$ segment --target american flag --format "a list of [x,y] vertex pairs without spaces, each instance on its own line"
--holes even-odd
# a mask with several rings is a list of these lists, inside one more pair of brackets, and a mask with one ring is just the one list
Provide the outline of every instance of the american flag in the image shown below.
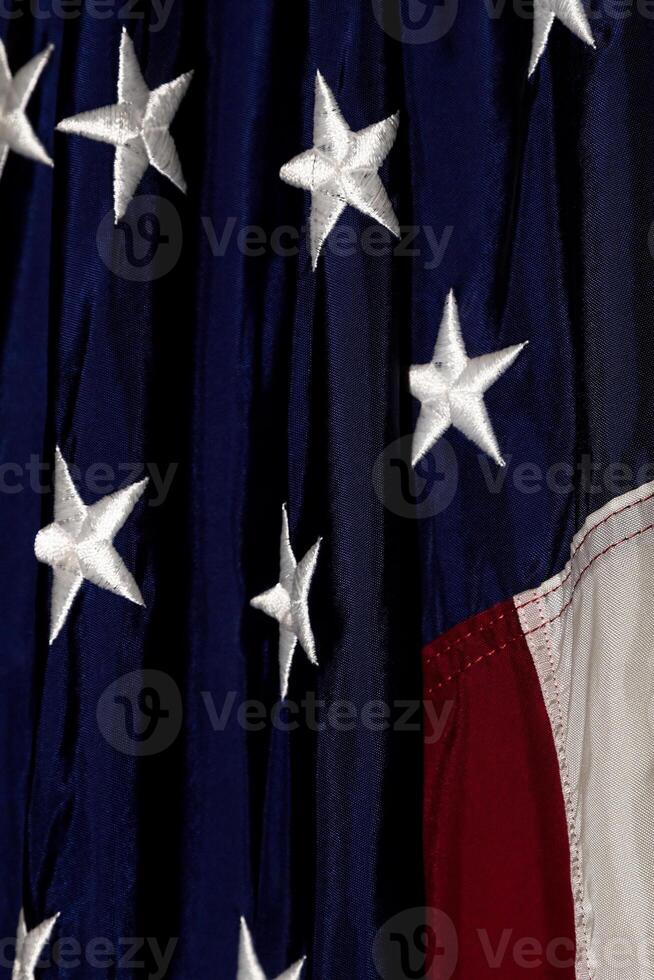
[[654,542],[654,230],[654,22],[646,2],[394,0],[4,0],[0,10],[0,637],[0,974],[15,980],[268,980],[554,980],[646,980],[654,971]]

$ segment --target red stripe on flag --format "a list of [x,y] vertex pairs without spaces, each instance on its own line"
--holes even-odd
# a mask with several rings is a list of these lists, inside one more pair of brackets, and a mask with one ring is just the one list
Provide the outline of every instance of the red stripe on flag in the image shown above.
[[567,827],[554,741],[536,673],[512,600],[459,625],[423,650],[425,693],[425,783],[424,828],[427,900],[435,924],[451,921],[454,928],[443,928],[444,941],[433,935],[427,975],[431,980],[464,980],[544,978],[574,980],[575,936]]

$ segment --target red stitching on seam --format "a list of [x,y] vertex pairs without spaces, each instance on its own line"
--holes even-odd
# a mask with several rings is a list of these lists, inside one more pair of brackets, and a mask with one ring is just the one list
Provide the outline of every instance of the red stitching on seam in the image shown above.
[[[612,513],[588,530],[572,554],[569,561],[572,562],[591,534],[599,528],[605,525],[613,518],[635,507],[646,503],[654,498],[654,492],[652,494],[626,505]],[[562,588],[572,575],[572,570],[570,570],[557,586],[545,593],[539,595],[516,607],[516,609],[520,610],[541,600],[548,597]]]
[[492,628],[501,621],[506,618],[507,613],[503,613],[491,620],[481,627],[478,627],[459,637],[450,644],[446,645],[443,649],[429,655],[427,659],[427,663],[434,659],[437,659],[450,651],[456,646],[473,636]]
[[[516,610],[521,610],[546,598],[560,590],[572,576],[572,569],[563,577],[563,578],[559,584],[546,592],[538,595],[522,604],[516,606]],[[569,560],[572,561],[573,557]]]
[[[560,775],[564,797],[572,864],[581,907],[581,915],[582,933],[589,980],[594,980],[590,963],[588,930],[585,912],[585,900],[584,885],[581,869],[581,858],[579,845],[573,813],[572,798],[567,757],[561,735],[553,731],[555,745],[559,762]],[[547,655],[553,680],[559,718],[559,731],[561,734],[564,726],[564,719],[561,701],[559,684],[551,646],[549,631],[545,631],[545,638]],[[541,599],[538,605],[538,609],[542,624],[541,628],[546,625],[544,604]],[[575,893],[575,902],[578,897]]]
[[[597,560],[617,547],[634,539],[642,534],[654,529],[654,522],[646,527],[639,530],[610,545],[591,559],[581,572],[573,586],[570,598],[561,609],[557,615],[546,621],[531,630],[524,633],[525,636],[529,636],[546,626],[558,621],[571,605],[574,599],[575,592],[583,577],[586,572]],[[540,599],[544,597],[537,597]]]
[[480,663],[484,660],[505,649],[513,643],[523,638],[523,634],[521,633],[507,639],[507,641],[495,648],[482,654],[456,671],[440,682],[429,689],[428,694],[443,687],[472,667]]
[[[448,684],[466,671],[497,653],[505,649],[518,639],[525,638],[539,631],[560,619],[573,602],[576,589],[584,575],[597,560],[621,545],[635,539],[642,534],[654,529],[654,522],[646,527],[639,530],[610,545],[591,559],[581,572],[573,587],[569,601],[565,604],[557,615],[548,620],[544,620],[540,625],[528,631],[511,637],[502,644],[480,655],[451,674],[442,681],[427,690],[430,694]],[[483,628],[476,631],[472,631],[466,636],[470,636],[477,632],[482,632]],[[504,618],[506,614],[502,614],[494,622]],[[543,597],[537,597],[536,601],[541,601]],[[427,665],[432,661],[428,660]]]
[[[473,636],[491,629],[506,617],[507,613],[502,613],[494,619],[460,636],[437,651],[429,653],[426,659],[428,664],[434,660],[450,652],[456,647]],[[654,492],[647,496],[622,507],[609,515],[589,529],[571,555],[569,561],[572,562],[591,534],[600,527],[606,524],[615,517],[635,507],[654,499]],[[562,588],[572,575],[571,569],[558,585],[544,594],[540,594],[520,605],[515,606],[516,610],[520,610],[541,600],[551,595]],[[607,552],[606,551],[594,557],[591,562]],[[612,545],[608,550],[616,544],[624,543],[627,538]],[[586,567],[581,574],[585,572],[589,566]],[[649,527],[642,530],[650,530]]]
[[585,542],[591,533],[607,523],[611,519],[618,516],[634,507],[645,503],[654,498],[654,493],[652,493],[647,496],[622,507],[616,511],[610,514],[591,528],[586,534],[570,557],[573,558]]

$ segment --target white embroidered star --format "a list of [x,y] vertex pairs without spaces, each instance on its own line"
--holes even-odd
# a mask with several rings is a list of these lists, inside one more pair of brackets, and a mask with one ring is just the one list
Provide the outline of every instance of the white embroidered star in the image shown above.
[[410,393],[421,402],[421,409],[413,440],[412,459],[414,467],[450,427],[454,426],[497,462],[502,467],[504,463],[482,395],[513,363],[526,344],[515,345],[500,351],[468,359],[462,336],[456,299],[452,290],[448,296],[432,360],[429,364],[413,365],[410,370]]
[[24,913],[21,909],[19,920],[16,942],[16,954],[12,972],[12,980],[34,980],[34,973],[44,948],[49,941],[55,924],[59,916],[59,913],[42,923],[28,933],[25,922]]
[[298,640],[311,663],[318,665],[308,606],[308,597],[317,561],[321,539],[316,542],[301,561],[297,564],[290,542],[287,508],[285,504],[282,509],[282,527],[280,549],[280,580],[276,586],[252,599],[250,605],[279,621],[279,655],[281,694],[282,700],[286,699],[293,656]]
[[118,91],[118,100],[116,104],[88,111],[65,119],[58,124],[57,130],[82,136],[116,146],[114,169],[114,209],[116,224],[124,215],[149,164],[185,193],[186,185],[175,143],[168,130],[192,79],[194,72],[189,72],[151,91],[144,81],[132,41],[124,28],[120,48]]
[[357,132],[352,132],[345,121],[333,94],[320,72],[316,72],[313,147],[297,156],[281,168],[280,177],[290,185],[310,191],[312,195],[310,218],[310,246],[313,270],[315,270],[321,250],[327,237],[348,204],[375,219],[398,237],[400,230],[392,205],[378,172],[395,141],[399,123],[399,113]]
[[[262,969],[255,951],[251,935],[245,919],[241,917],[240,924],[240,935],[238,969],[237,980],[268,980]],[[275,980],[298,980],[305,961],[304,957],[279,975]]]
[[51,166],[53,162],[43,146],[36,136],[25,113],[26,106],[50,57],[54,46],[49,46],[43,51],[28,62],[12,77],[4,44],[0,39],[0,176],[3,171],[9,151],[12,150],[26,157]]
[[37,533],[35,544],[35,553],[38,560],[53,568],[50,643],[55,641],[65,622],[74,600],[85,579],[100,587],[140,605],[144,604],[139,588],[113,545],[113,539],[128,518],[148,483],[148,478],[103,498],[93,505],[87,507],[79,496],[59,448],[55,453],[54,522]]
[[585,43],[594,48],[595,43],[586,12],[583,5],[583,0],[534,0],[533,19],[534,17],[532,50],[529,71],[529,77],[533,74],[545,50],[554,21],[557,17],[571,31]]

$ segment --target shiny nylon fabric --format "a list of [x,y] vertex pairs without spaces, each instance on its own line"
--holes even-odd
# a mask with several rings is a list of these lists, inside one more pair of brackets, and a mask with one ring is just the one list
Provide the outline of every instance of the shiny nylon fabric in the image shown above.
[[[465,4],[447,35],[434,43],[402,45],[383,32],[368,2],[269,3],[255,12],[240,0],[172,4],[165,27],[155,32],[152,8],[129,26],[146,80],[151,88],[195,68],[194,80],[172,127],[189,187],[186,199],[150,169],[138,192],[173,201],[185,230],[182,256],[172,272],[155,283],[124,282],[106,269],[95,246],[98,224],[111,210],[112,149],[52,132],[59,119],[115,100],[120,23],[117,17],[1,21],[12,70],[51,41],[57,47],[27,111],[56,164],[54,173],[10,155],[0,186],[5,232],[0,270],[0,436],[4,463],[52,455],[57,442],[71,465],[179,468],[164,507],[139,506],[116,542],[145,595],[145,613],[85,585],[57,646],[47,647],[49,579],[31,555],[33,536],[51,517],[51,498],[30,492],[0,495],[2,654],[0,807],[1,935],[13,936],[21,900],[30,925],[61,908],[61,936],[180,938],[170,976],[235,976],[239,914],[247,915],[262,963],[273,977],[306,951],[308,977],[373,979],[372,941],[386,917],[421,902],[420,733],[243,731],[233,720],[218,734],[210,726],[200,692],[210,692],[219,710],[230,692],[274,704],[278,693],[277,629],[248,609],[248,601],[277,578],[280,504],[288,499],[293,544],[299,555],[325,535],[312,601],[320,671],[297,659],[290,697],[345,698],[359,708],[376,699],[420,698],[420,618],[425,641],[496,601],[545,579],[562,565],[575,526],[602,501],[578,488],[567,495],[490,494],[468,443],[451,434],[459,462],[458,492],[446,512],[415,525],[382,506],[372,489],[372,467],[388,442],[412,430],[418,409],[407,393],[407,367],[429,359],[447,290],[456,288],[470,356],[530,339],[529,353],[487,398],[504,454],[546,467],[593,449],[598,461],[651,462],[651,260],[646,246],[651,200],[653,103],[645,98],[654,50],[653,25],[642,18],[596,21],[596,54],[557,25],[533,84],[526,81],[532,26],[509,11],[491,21],[483,5]],[[323,71],[352,130],[401,112],[398,139],[381,174],[401,223],[454,231],[440,266],[418,257],[326,254],[314,276],[307,255],[246,257],[232,244],[220,259],[211,254],[201,217],[209,216],[219,235],[230,219],[271,229],[307,220],[307,196],[279,182],[279,167],[311,143],[315,69]],[[146,665],[168,672],[183,692],[183,733],[168,752],[145,761],[118,754],[100,737],[95,717],[99,696],[118,676]],[[370,222],[350,210],[346,221],[360,234]],[[45,980],[75,972],[44,968]],[[80,489],[87,505],[100,496]]]
[[651,651],[654,632],[651,587],[654,556],[654,483],[615,500],[590,518],[574,540],[571,560],[562,572],[535,590],[530,590],[515,598],[515,607],[537,671],[556,744],[567,814],[572,886],[575,898],[578,980],[592,976],[598,980],[640,980],[651,976],[653,960],[654,905],[653,854],[654,806],[652,802],[652,691],[654,681]]
[[565,811],[552,732],[532,659],[513,602],[507,601],[467,621],[423,649],[425,684],[425,773],[424,836],[427,906],[440,912],[435,946],[429,950],[427,977],[489,980],[495,976],[515,980],[528,974],[542,980],[575,980],[575,929]]
[[[475,612],[513,594],[516,580],[533,586],[544,566],[555,572],[567,561],[570,540],[588,514],[619,493],[651,478],[653,403],[645,380],[653,359],[648,327],[653,313],[652,260],[647,241],[653,207],[652,188],[643,168],[651,153],[652,107],[642,105],[636,93],[654,46],[653,24],[635,13],[620,21],[600,16],[591,21],[599,49],[594,53],[556,23],[533,82],[527,82],[522,55],[531,38],[531,24],[505,16],[489,24],[486,14],[474,4],[461,6],[453,27],[441,44],[404,47],[406,94],[410,120],[420,120],[418,140],[412,129],[412,213],[419,222],[452,227],[452,240],[437,271],[412,267],[413,363],[425,363],[431,355],[446,289],[455,288],[470,357],[528,339],[530,344],[512,370],[487,394],[486,401],[508,468],[497,490],[489,490],[499,471],[478,461],[478,455],[457,432],[445,435],[458,454],[457,492],[447,509],[421,527],[425,643]],[[531,463],[563,489],[522,492],[515,480],[518,465]],[[587,455],[602,475],[590,480],[552,467],[579,467]],[[623,465],[627,474],[606,480],[610,467]],[[438,302],[432,289],[439,282]]]
[[[192,10],[174,4],[164,36],[131,27],[145,78],[152,87],[192,67],[198,73],[173,129],[190,189],[185,201],[150,170],[139,192],[173,198],[184,223],[185,253],[173,272],[157,284],[123,282],[101,265],[95,241],[97,224],[111,209],[112,149],[56,135],[54,177],[9,163],[5,177],[25,181],[23,208],[32,207],[28,181],[38,182],[57,233],[41,276],[52,276],[52,292],[18,294],[8,324],[36,322],[43,331],[39,344],[21,332],[9,354],[41,364],[40,387],[5,388],[5,400],[32,398],[41,416],[7,459],[60,446],[67,460],[83,470],[94,461],[136,469],[146,461],[180,469],[164,508],[140,507],[115,542],[144,592],[145,613],[85,586],[56,645],[47,650],[49,580],[30,555],[32,536],[51,516],[51,501],[24,494],[17,498],[25,526],[17,553],[32,596],[5,645],[18,660],[3,696],[11,706],[10,762],[1,775],[13,806],[0,833],[9,886],[2,898],[2,935],[12,936],[22,900],[30,926],[49,908],[62,909],[57,935],[86,943],[104,936],[117,948],[123,936],[180,937],[170,975],[236,975],[239,914],[247,915],[265,971],[275,975],[306,950],[313,975],[374,975],[370,949],[379,921],[423,896],[419,852],[419,731],[405,738],[410,765],[391,766],[388,734],[270,731],[247,735],[232,717],[224,732],[213,732],[201,694],[208,691],[219,711],[228,695],[261,699],[269,709],[278,699],[277,631],[248,608],[248,600],[277,576],[280,503],[288,499],[293,543],[304,554],[319,532],[331,536],[331,558],[323,562],[315,601],[325,668],[320,676],[298,658],[292,696],[345,694],[359,705],[384,696],[393,678],[396,691],[419,691],[417,654],[412,669],[400,664],[400,623],[379,620],[388,592],[398,592],[399,559],[383,568],[399,547],[399,527],[371,494],[370,466],[353,469],[358,488],[332,464],[364,451],[371,460],[383,447],[399,371],[391,368],[390,261],[340,260],[327,283],[295,259],[246,260],[234,246],[220,261],[211,256],[199,217],[209,215],[219,232],[231,216],[266,227],[304,222],[304,197],[280,184],[278,167],[310,137],[315,64],[325,60],[335,81],[349,74],[348,120],[355,129],[388,114],[381,30],[374,51],[363,42],[372,25],[368,10],[294,13],[277,5],[255,23],[240,2]],[[47,32],[57,46],[48,92],[30,106],[40,129],[51,130],[58,119],[114,100],[120,24],[84,18],[67,26],[54,19],[33,32],[36,46]],[[99,696],[118,676],[143,666],[165,670],[184,693],[184,733],[164,755],[138,762],[105,744],[94,718]],[[382,861],[384,844],[407,829],[408,848]],[[31,283],[30,252],[46,245],[36,227],[23,252]],[[343,32],[359,40],[349,53],[356,71],[345,71]],[[278,61],[279,45],[296,40],[296,61]],[[74,967],[43,968],[43,977],[73,975]],[[401,636],[420,646],[416,617]],[[3,498],[6,526],[16,526],[8,498]],[[342,331],[356,304],[357,330]],[[381,805],[388,785],[398,804]],[[371,396],[361,404],[361,377]]]

